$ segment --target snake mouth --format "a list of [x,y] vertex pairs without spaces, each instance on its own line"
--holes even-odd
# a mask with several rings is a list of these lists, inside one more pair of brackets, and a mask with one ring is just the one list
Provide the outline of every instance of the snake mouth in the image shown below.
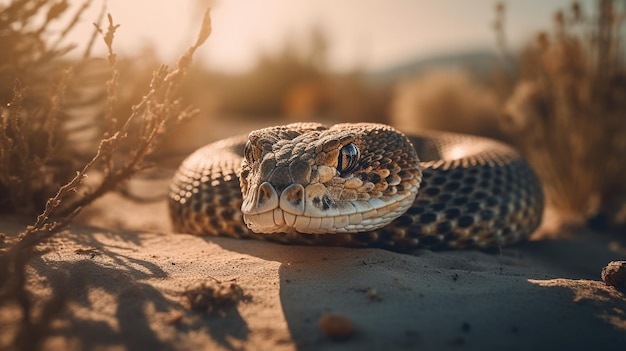
[[249,229],[256,233],[262,233],[266,234],[288,232],[295,230],[301,233],[313,234],[352,233],[375,230],[388,224],[407,210],[414,201],[417,191],[417,186],[413,189],[409,189],[390,195],[365,200],[345,201],[336,201],[332,199],[322,184],[315,184],[304,187],[299,184],[293,184],[285,188],[279,195],[275,188],[267,182],[263,182],[260,186],[251,188],[242,205],[243,218]]

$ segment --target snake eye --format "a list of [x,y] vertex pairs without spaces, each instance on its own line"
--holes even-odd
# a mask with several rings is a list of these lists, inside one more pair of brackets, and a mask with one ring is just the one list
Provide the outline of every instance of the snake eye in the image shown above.
[[251,164],[255,161],[254,148],[251,142],[249,141],[247,141],[244,147],[244,156],[248,163]]
[[350,143],[342,147],[339,154],[337,170],[342,174],[344,174],[354,169],[357,165],[360,154],[358,149],[354,143]]

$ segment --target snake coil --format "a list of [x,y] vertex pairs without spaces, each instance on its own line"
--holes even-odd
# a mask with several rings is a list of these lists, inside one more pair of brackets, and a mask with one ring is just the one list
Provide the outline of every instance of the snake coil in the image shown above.
[[386,125],[368,123],[335,125],[330,128],[316,123],[296,123],[253,131],[248,135],[228,138],[198,149],[181,164],[170,185],[169,202],[170,215],[175,231],[201,235],[215,235],[272,240],[287,243],[383,247],[390,248],[485,248],[510,244],[527,238],[539,225],[543,208],[543,196],[540,183],[532,169],[517,152],[507,145],[490,139],[466,135],[432,131],[407,136]]

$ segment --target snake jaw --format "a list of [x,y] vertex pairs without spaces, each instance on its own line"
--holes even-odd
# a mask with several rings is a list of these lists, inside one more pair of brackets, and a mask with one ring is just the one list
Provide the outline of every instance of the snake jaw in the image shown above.
[[[240,178],[243,201],[241,208],[247,228],[257,233],[271,233],[288,232],[294,229],[301,233],[319,234],[334,233],[353,233],[378,229],[388,224],[407,210],[413,204],[421,179],[419,161],[411,144],[402,134],[387,126],[372,129],[372,124],[367,125],[368,134],[364,133],[365,128],[358,124],[349,126],[350,130],[346,133],[346,125],[341,125],[325,130],[318,127],[299,134],[289,134],[290,139],[284,137],[290,128],[283,127],[253,132],[249,138],[246,154],[253,156],[243,158]],[[346,149],[350,156],[358,155],[359,159],[346,159]],[[388,147],[375,140],[387,140]],[[367,147],[371,143],[373,152]],[[349,161],[351,167],[345,167]]]
[[397,193],[383,198],[371,198],[367,200],[343,201],[338,202],[331,199],[323,185],[319,184],[311,185],[304,189],[299,183],[285,189],[280,196],[269,183],[264,182],[261,187],[256,188],[256,195],[246,197],[242,205],[243,218],[248,228],[257,233],[265,234],[287,232],[293,229],[301,233],[316,234],[343,233],[353,233],[373,230],[388,224],[407,210],[415,199],[416,189],[409,189],[401,194]]

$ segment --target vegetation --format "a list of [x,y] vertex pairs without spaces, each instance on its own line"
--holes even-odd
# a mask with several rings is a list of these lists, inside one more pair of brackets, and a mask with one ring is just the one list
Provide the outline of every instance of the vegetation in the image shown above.
[[[90,56],[91,44],[86,48],[82,61],[73,64],[63,60],[63,55],[74,47],[61,44],[91,1],[86,1],[57,36],[47,29],[68,10],[68,1],[32,1],[16,0],[1,9],[0,24],[0,45],[5,52],[0,58],[0,91],[3,101],[0,111],[0,207],[2,211],[31,217],[40,212],[35,221],[16,239],[10,239],[3,234],[0,238],[0,304],[16,303],[21,307],[23,322],[15,340],[19,349],[32,349],[37,346],[37,335],[61,306],[58,296],[53,297],[43,309],[44,313],[37,318],[33,315],[26,283],[26,265],[36,252],[36,247],[66,226],[86,205],[150,165],[148,159],[164,135],[171,127],[195,114],[195,110],[182,104],[178,94],[184,75],[190,68],[194,52],[209,36],[211,28],[207,11],[198,39],[180,58],[175,67],[160,66],[155,71],[141,98],[133,104],[128,115],[120,120],[116,109],[121,89],[118,59],[113,49],[113,40],[118,27],[109,14],[107,28],[96,27],[94,38],[100,35],[108,49],[107,61],[110,75],[104,85],[102,98],[90,96],[89,91],[98,90],[99,79],[84,79],[98,76],[99,71],[94,72]],[[38,23],[41,14],[45,14],[43,22]],[[85,155],[92,151],[92,155],[85,159]]]
[[524,152],[543,180],[548,198],[555,207],[566,213],[582,218],[591,218],[593,223],[601,225],[626,221],[626,201],[626,185],[624,181],[626,146],[626,63],[622,35],[626,13],[612,0],[600,0],[595,15],[588,15],[578,3],[573,3],[569,10],[557,12],[554,17],[554,29],[550,32],[542,32],[520,53],[519,72],[510,97],[506,102],[506,126],[515,144]]
[[499,125],[500,105],[497,94],[487,84],[479,84],[476,78],[466,71],[458,68],[452,69],[440,69],[428,71],[418,78],[406,81],[397,86],[393,102],[391,120],[396,126],[401,126],[408,132],[412,132],[427,129],[443,130],[487,136],[501,139],[504,138]]
[[268,118],[275,119],[282,117],[292,120],[331,119],[347,121],[374,121],[386,116],[389,99],[386,89],[379,89],[368,84],[359,70],[344,74],[337,74],[330,71],[327,65],[327,55],[328,39],[324,32],[318,28],[313,28],[310,33],[309,38],[298,45],[287,39],[279,51],[268,53],[260,53],[254,66],[249,70],[241,73],[229,74],[198,68],[193,75],[193,80],[183,87],[187,97],[196,105],[206,104],[207,95],[212,96],[210,110],[216,116],[230,116],[248,118]]

